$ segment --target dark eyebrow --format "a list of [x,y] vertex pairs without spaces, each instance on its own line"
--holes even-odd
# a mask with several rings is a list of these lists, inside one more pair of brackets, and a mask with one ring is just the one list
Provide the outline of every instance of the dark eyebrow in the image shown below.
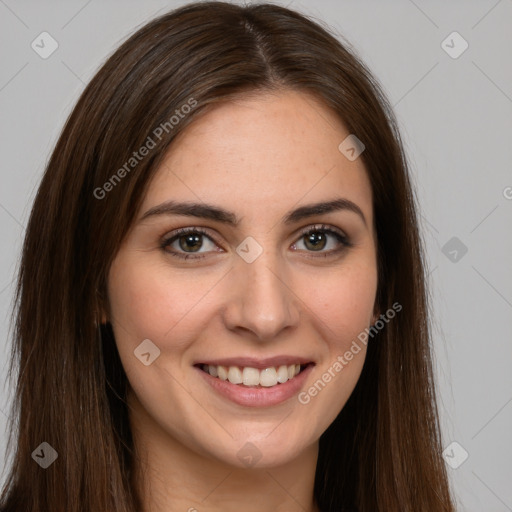
[[195,217],[209,219],[234,226],[238,226],[239,220],[234,213],[228,211],[218,207],[204,203],[184,202],[178,202],[170,200],[153,207],[145,212],[140,221],[152,216],[165,215],[178,215]]
[[348,199],[340,198],[330,201],[316,203],[300,207],[288,213],[283,219],[286,224],[294,223],[312,216],[325,214],[337,211],[347,210],[357,214],[363,221],[366,226],[367,224],[366,219],[362,211],[358,205]]
[[[170,200],[149,209],[144,213],[139,222],[152,216],[165,215],[178,215],[195,217],[208,219],[216,221],[236,227],[241,220],[233,213],[218,207],[204,203],[184,202],[178,202]],[[356,213],[363,221],[367,225],[365,217],[361,209],[353,202],[347,199],[341,198],[333,200],[306,205],[298,208],[286,214],[281,220],[286,224],[291,224],[312,216],[325,214],[336,211],[347,210]]]

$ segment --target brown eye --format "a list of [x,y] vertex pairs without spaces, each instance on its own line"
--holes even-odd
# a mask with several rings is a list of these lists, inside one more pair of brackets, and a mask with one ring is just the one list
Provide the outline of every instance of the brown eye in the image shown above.
[[325,247],[327,242],[325,233],[316,231],[309,234],[304,235],[304,239],[306,247],[314,251],[321,250]]
[[[205,258],[205,253],[215,251],[218,246],[206,232],[200,228],[183,228],[176,231],[162,241],[160,245],[163,250],[170,255],[185,259],[189,258],[196,259]],[[206,247],[206,250],[200,251]],[[209,242],[210,247],[207,246]]]
[[202,234],[189,234],[185,235],[181,235],[178,239],[180,248],[186,251],[190,250],[196,252],[201,248],[202,244]]
[[[336,254],[348,247],[352,245],[349,241],[346,235],[341,232],[325,225],[315,226],[302,232],[301,237],[293,246],[294,250],[303,250],[310,253],[317,253],[322,256],[325,257]],[[299,247],[300,243],[303,243],[305,248],[303,249]]]

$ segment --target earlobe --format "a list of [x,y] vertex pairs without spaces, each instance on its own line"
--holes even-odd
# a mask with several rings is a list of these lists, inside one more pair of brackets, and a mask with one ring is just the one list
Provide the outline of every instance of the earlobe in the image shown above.
[[94,306],[94,321],[95,325],[105,325],[108,323],[108,319],[107,312],[109,308],[108,302],[104,299],[102,294],[101,294],[96,287],[96,302]]
[[94,322],[96,326],[102,325],[106,325],[108,323],[108,319],[106,314],[103,309],[104,308],[101,308],[99,314],[97,311],[93,318],[95,318]]
[[105,327],[108,323],[108,319],[107,321],[106,317],[102,317],[100,322],[96,319],[94,323],[95,328]]

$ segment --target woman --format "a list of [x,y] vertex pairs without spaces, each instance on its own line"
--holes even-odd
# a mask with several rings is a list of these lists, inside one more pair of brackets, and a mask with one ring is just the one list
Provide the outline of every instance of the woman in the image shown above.
[[26,234],[18,283],[15,347],[11,370],[19,368],[13,417],[19,418],[14,462],[2,496],[2,511],[179,511],[372,511],[454,511],[442,457],[430,355],[424,270],[415,206],[402,145],[390,107],[370,72],[345,46],[314,22],[293,11],[270,4],[243,7],[221,2],[191,4],[151,21],[127,40],[106,62],[83,93],[63,129],[38,190]]

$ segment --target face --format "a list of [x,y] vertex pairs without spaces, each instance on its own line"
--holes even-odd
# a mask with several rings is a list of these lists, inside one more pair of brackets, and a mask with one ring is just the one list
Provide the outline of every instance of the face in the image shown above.
[[308,94],[287,91],[252,96],[218,106],[193,122],[173,144],[149,187],[138,216],[112,264],[108,280],[110,317],[122,363],[129,379],[132,410],[151,431],[189,453],[242,468],[254,456],[262,468],[287,463],[314,445],[341,410],[356,385],[367,349],[357,338],[373,321],[377,282],[376,243],[373,222],[371,187],[361,157],[350,161],[337,147],[350,134],[334,114]]

